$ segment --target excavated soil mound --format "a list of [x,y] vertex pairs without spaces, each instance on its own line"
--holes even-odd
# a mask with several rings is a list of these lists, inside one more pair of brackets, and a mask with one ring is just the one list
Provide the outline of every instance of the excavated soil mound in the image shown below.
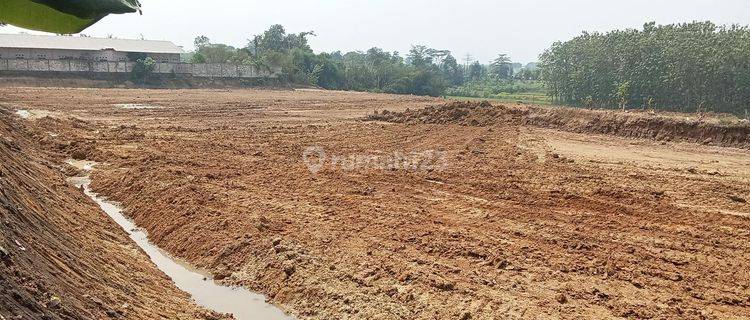
[[701,118],[692,119],[675,113],[661,114],[642,112],[628,112],[593,110],[559,107],[519,106],[493,105],[485,100],[484,102],[457,102],[415,110],[408,109],[403,112],[393,112],[385,111],[371,115],[367,119],[401,123],[455,124],[471,126],[485,126],[506,123],[536,126],[580,133],[595,133],[608,134],[626,137],[652,139],[662,141],[694,142],[729,147],[750,149],[750,124],[743,120],[729,121],[712,118],[705,120]]

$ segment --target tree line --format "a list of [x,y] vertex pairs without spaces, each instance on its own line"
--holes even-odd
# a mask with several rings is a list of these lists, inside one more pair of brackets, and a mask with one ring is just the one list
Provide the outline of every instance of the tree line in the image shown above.
[[308,42],[308,37],[316,35],[312,32],[289,33],[280,25],[273,25],[263,33],[252,37],[244,48],[236,48],[223,44],[212,43],[206,36],[196,37],[195,44],[196,50],[190,58],[190,62],[199,63],[231,63],[255,65],[260,68],[281,67],[283,79],[291,83],[317,86],[328,89],[370,91],[392,93],[438,96],[449,86],[462,84],[464,80],[464,71],[449,50],[438,50],[419,45],[415,46],[403,57],[397,52],[388,52],[378,48],[373,48],[363,52],[357,51],[345,53],[338,51],[330,53],[314,53]]
[[[225,44],[213,43],[205,36],[197,36],[194,43],[196,50],[192,52],[189,61],[195,63],[226,63],[254,65],[259,68],[282,67],[282,79],[290,83],[317,86],[328,89],[348,90],[438,96],[443,95],[451,88],[458,88],[466,84],[496,87],[502,82],[512,81],[516,77],[520,79],[537,77],[538,72],[522,72],[514,75],[514,68],[509,57],[502,54],[488,65],[484,65],[476,61],[472,63],[460,64],[450,51],[435,49],[416,44],[404,57],[398,52],[390,52],[374,47],[366,51],[314,53],[308,42],[308,37],[315,36],[315,32],[287,33],[282,25],[273,25],[263,33],[252,37],[244,47],[236,48]],[[470,93],[476,90],[465,90]]]
[[630,29],[599,33],[585,33],[569,41],[555,43],[541,55],[539,65],[532,63],[525,67],[513,63],[507,55],[501,54],[487,65],[466,58],[460,64],[450,51],[416,45],[404,56],[375,47],[366,51],[314,53],[308,42],[313,32],[287,33],[282,25],[274,25],[261,34],[253,36],[244,47],[238,48],[212,42],[203,36],[197,38],[190,62],[251,64],[261,68],[281,67],[282,79],[290,83],[316,86],[328,89],[365,91],[436,96],[446,95],[549,103],[549,95],[554,103],[590,107],[650,108],[683,111],[715,111],[744,115],[750,101],[750,29],[742,26],[718,26],[710,22],[659,25],[646,23],[642,30]]
[[750,102],[750,30],[742,25],[718,26],[710,22],[699,22],[664,25],[657,25],[652,22],[644,25],[642,30],[629,29],[600,33],[585,33],[569,41],[556,43],[540,56],[541,77],[554,102],[589,107],[633,107],[656,108],[683,111],[709,111],[745,114]]

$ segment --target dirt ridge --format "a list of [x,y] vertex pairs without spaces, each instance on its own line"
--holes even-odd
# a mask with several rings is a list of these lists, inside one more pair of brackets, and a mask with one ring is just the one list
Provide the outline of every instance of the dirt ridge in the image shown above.
[[580,133],[591,133],[606,134],[632,138],[653,139],[651,140],[700,143],[712,145],[750,149],[750,124],[746,121],[737,119],[732,121],[722,120],[716,115],[704,119],[700,117],[690,118],[685,115],[670,113],[659,114],[647,112],[624,112],[608,110],[592,110],[564,107],[558,107],[494,105],[487,101],[479,102],[456,102],[396,113],[386,111],[370,115],[367,119],[401,123],[456,124],[474,126],[483,126],[506,123],[513,123],[519,125],[529,125]]

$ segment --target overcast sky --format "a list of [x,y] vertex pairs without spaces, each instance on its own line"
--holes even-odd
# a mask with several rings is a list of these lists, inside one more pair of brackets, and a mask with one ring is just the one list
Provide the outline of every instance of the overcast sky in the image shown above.
[[[596,0],[522,0],[510,1],[488,0],[327,0],[312,1],[269,0],[140,0],[143,6],[143,14],[112,15],[83,32],[92,36],[113,35],[120,38],[139,38],[141,34],[147,39],[170,40],[190,51],[195,36],[204,34],[214,42],[226,43],[235,46],[244,46],[252,35],[260,33],[272,24],[283,24],[289,32],[315,31],[317,36],[309,40],[315,52],[363,50],[376,46],[389,51],[407,52],[412,44],[422,44],[438,49],[449,49],[461,62],[467,53],[485,63],[500,53],[508,53],[514,61],[523,62],[536,61],[539,54],[555,41],[571,39],[582,31],[604,31],[620,28],[640,28],[644,22],[655,21],[660,24],[698,20],[710,20],[720,24],[750,24],[750,0],[638,0],[618,1]],[[20,29],[6,27],[0,29],[1,33],[17,33]]]

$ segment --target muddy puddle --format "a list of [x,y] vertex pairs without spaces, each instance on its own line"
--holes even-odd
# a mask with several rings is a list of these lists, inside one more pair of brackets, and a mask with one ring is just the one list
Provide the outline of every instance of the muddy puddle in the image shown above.
[[[83,187],[85,194],[97,203],[101,208],[107,214],[128,233],[130,237],[143,249],[158,268],[171,278],[178,288],[192,295],[195,302],[202,307],[222,313],[231,313],[237,320],[268,319],[294,319],[266,301],[264,296],[250,291],[244,288],[223,286],[212,280],[208,272],[195,268],[186,262],[173,257],[149,241],[147,233],[124,215],[118,204],[108,201],[94,193],[89,187],[91,179],[87,176],[71,178],[68,181],[78,187]],[[87,172],[91,171],[96,164],[95,162],[69,160],[67,163]]]
[[45,110],[35,109],[18,109],[15,113],[19,118],[27,120],[34,120],[43,118],[48,117],[52,117],[59,116],[58,113]]
[[137,110],[142,109],[160,109],[164,107],[162,107],[153,105],[143,104],[115,104],[114,107],[124,109],[133,109]]

